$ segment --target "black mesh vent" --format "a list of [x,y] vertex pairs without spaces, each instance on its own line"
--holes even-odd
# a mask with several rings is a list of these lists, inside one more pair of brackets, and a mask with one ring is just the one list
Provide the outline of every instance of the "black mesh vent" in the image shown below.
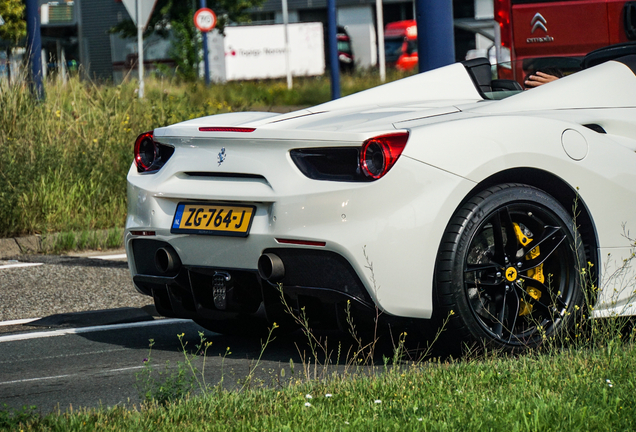
[[162,241],[147,239],[135,239],[132,244],[135,266],[138,274],[146,275],[165,276],[160,274],[155,265],[155,254],[157,250],[162,247],[170,247],[168,243]]
[[340,148],[317,148],[295,149],[290,151],[291,158],[302,173],[309,178],[317,180],[359,182],[364,182],[374,180],[363,175],[359,167],[359,153],[360,149],[357,147],[344,147]]
[[348,294],[368,303],[372,302],[370,297],[360,279],[347,260],[339,254],[330,251],[290,248],[265,249],[264,253],[273,253],[279,256],[284,263],[285,275],[282,281],[284,286],[293,286],[313,288],[328,288]]

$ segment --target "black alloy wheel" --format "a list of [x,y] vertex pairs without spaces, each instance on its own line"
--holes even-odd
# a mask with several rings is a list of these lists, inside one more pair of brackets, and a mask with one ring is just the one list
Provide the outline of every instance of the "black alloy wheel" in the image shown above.
[[583,303],[580,268],[586,262],[583,246],[573,227],[573,218],[559,202],[541,190],[521,184],[504,184],[484,190],[467,201],[456,213],[448,225],[439,250],[436,266],[436,314],[441,320],[449,315],[448,332],[444,338],[453,347],[487,347],[515,351],[536,346],[569,328]]

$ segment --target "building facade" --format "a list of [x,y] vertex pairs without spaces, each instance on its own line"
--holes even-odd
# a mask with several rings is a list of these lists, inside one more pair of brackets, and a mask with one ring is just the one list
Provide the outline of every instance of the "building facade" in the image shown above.
[[[337,18],[337,24],[344,27],[350,36],[357,67],[366,68],[376,66],[378,56],[377,35],[376,0],[336,0]],[[288,8],[289,22],[322,22],[326,29],[327,23],[327,0],[288,0]],[[491,19],[493,12],[493,0],[453,0],[454,20],[464,21],[477,18],[482,19]],[[382,0],[382,9],[384,25],[391,22],[414,19],[415,13],[415,2],[400,0]],[[468,51],[489,45],[482,37],[476,37],[475,33],[460,26],[456,26],[455,33],[456,60],[463,60]],[[282,23],[282,9],[280,0],[267,0],[261,8],[252,11],[252,21],[259,24]]]
[[[41,15],[41,29],[44,60],[47,66],[44,70],[50,73],[58,71],[77,70],[84,76],[91,79],[120,81],[126,74],[134,73],[137,47],[135,39],[123,39],[109,32],[111,28],[129,16],[121,0],[39,0]],[[337,24],[345,28],[350,37],[357,67],[362,68],[376,67],[378,59],[377,28],[375,0],[336,0]],[[321,22],[327,29],[327,0],[288,0],[289,21],[293,23],[310,22]],[[493,11],[492,0],[453,0],[454,16],[456,20],[488,17],[489,11]],[[144,63],[147,70],[151,70],[158,63],[169,63],[169,41],[156,37],[144,39]],[[384,23],[414,19],[414,2],[401,0],[383,0]],[[267,0],[264,6],[251,10],[252,24],[269,24],[282,23],[282,2],[278,0]],[[487,47],[490,42],[456,26],[455,33],[456,59],[461,61],[468,50]]]

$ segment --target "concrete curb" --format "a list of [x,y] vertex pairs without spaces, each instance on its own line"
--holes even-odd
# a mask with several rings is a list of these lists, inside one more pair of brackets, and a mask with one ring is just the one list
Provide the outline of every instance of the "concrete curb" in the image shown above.
[[11,256],[18,255],[22,252],[17,241],[15,238],[2,238],[0,241],[0,259]]
[[0,259],[23,254],[34,253],[39,253],[42,249],[42,243],[41,236],[35,235],[30,236],[13,238],[6,238],[0,239]]

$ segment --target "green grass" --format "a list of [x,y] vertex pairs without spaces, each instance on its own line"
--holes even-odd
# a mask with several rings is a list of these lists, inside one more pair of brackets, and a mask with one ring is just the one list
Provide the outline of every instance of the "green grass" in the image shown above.
[[[330,81],[325,77],[295,79],[291,92],[283,81],[237,82],[207,87],[201,84],[184,84],[158,78],[146,80],[146,97],[142,102],[136,97],[136,82],[126,82],[118,86],[82,82],[75,76],[64,86],[56,81],[46,82],[46,101],[37,103],[24,85],[0,86],[0,237],[40,233],[64,232],[123,227],[126,213],[126,176],[132,160],[133,144],[138,134],[155,128],[206,115],[282,105],[307,106],[327,101],[330,96]],[[379,84],[378,76],[371,73],[343,76],[341,83],[343,96]],[[390,79],[400,78],[396,73]]]
[[111,228],[103,230],[89,230],[62,232],[49,234],[42,236],[42,250],[39,252],[50,253],[57,253],[74,250],[103,250],[123,247],[123,228]]
[[[163,370],[152,363],[152,339],[144,367],[137,375],[136,387],[143,403],[136,405],[60,411],[41,416],[35,407],[14,411],[0,409],[0,429],[28,431],[83,431],[102,430],[125,431],[165,431],[288,430],[318,431],[347,430],[357,431],[414,430],[450,431],[492,431],[635,430],[636,426],[636,330],[629,319],[620,317],[592,320],[581,317],[580,322],[566,338],[548,338],[542,347],[515,355],[478,350],[459,360],[435,358],[415,361],[423,352],[405,352],[406,332],[399,335],[392,358],[382,357],[383,363],[378,361],[381,353],[375,351],[376,343],[359,348],[364,352],[341,358],[341,345],[334,351],[327,351],[326,340],[304,329],[312,353],[312,358],[270,370],[266,380],[253,375],[277,330],[275,324],[262,344],[261,356],[250,366],[247,376],[229,384],[229,377],[224,375],[218,383],[207,383],[205,369],[209,343],[200,332],[200,341],[189,349],[183,333],[178,335],[185,359],[174,365],[167,364]],[[232,358],[228,347],[221,360]],[[307,349],[300,344],[299,353]],[[438,337],[445,338],[442,329]],[[226,384],[238,390],[228,390]]]
[[43,417],[27,411],[0,415],[0,427],[15,430],[117,430],[128,431],[163,430],[185,431],[270,430],[379,430],[460,430],[473,431],[492,430],[521,431],[606,430],[634,430],[636,426],[636,349],[629,342],[610,354],[602,349],[576,351],[564,350],[548,354],[532,354],[516,358],[489,356],[471,360],[443,362],[428,362],[412,365],[387,366],[383,373],[370,376],[361,373],[346,377],[332,375],[320,380],[299,380],[283,386],[232,392],[214,388],[206,395],[182,399],[166,405],[150,404],[134,408],[94,409],[52,414]]

